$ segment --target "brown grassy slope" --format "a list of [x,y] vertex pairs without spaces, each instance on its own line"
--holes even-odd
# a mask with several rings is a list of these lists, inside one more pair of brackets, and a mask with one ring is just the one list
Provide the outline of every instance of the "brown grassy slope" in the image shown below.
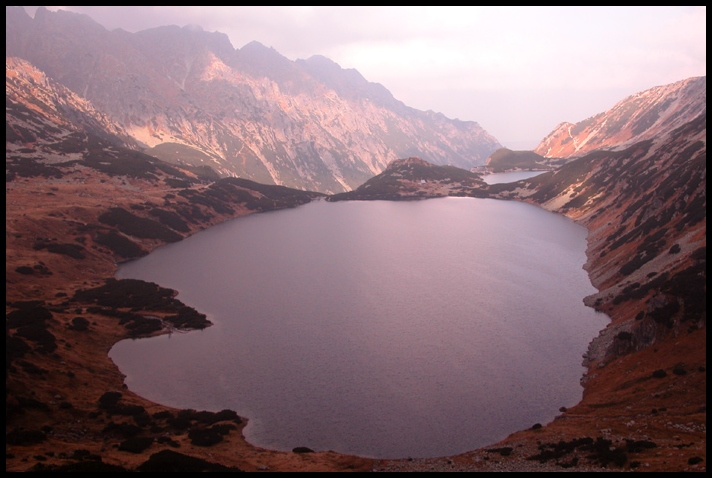
[[[493,448],[513,448],[509,453],[480,450],[441,460],[480,470],[498,461],[526,465],[533,456],[558,465],[592,466],[644,470],[700,470],[706,468],[706,358],[705,315],[696,314],[706,237],[704,148],[682,147],[671,138],[668,142],[640,145],[625,154],[595,155],[537,180],[525,180],[515,189],[498,188],[498,195],[536,202],[578,220],[590,229],[587,271],[600,292],[586,300],[612,317],[612,324],[591,346],[583,401],[543,428],[518,432]],[[22,339],[32,349],[13,361],[6,374],[6,469],[16,471],[69,465],[96,466],[98,456],[105,464],[134,469],[159,450],[171,450],[246,470],[362,470],[399,461],[373,461],[331,453],[297,454],[256,449],[245,442],[239,432],[245,421],[223,420],[229,431],[223,441],[209,447],[192,445],[189,430],[210,428],[209,424],[190,418],[187,429],[178,427],[160,411],[180,419],[179,412],[151,403],[123,388],[121,374],[106,355],[112,343],[131,334],[115,317],[89,311],[91,304],[71,300],[77,290],[103,285],[113,274],[118,257],[95,240],[98,233],[112,231],[129,238],[116,227],[99,221],[101,215],[118,206],[144,219],[155,219],[153,209],[187,213],[189,232],[250,212],[248,207],[276,206],[258,192],[250,193],[240,182],[209,186],[197,184],[187,188],[172,188],[159,172],[157,180],[108,175],[81,164],[65,168],[60,177],[16,177],[6,185],[6,310],[10,315],[24,306],[17,301],[39,300],[52,312],[46,328],[55,338],[56,349],[49,351],[45,342]],[[139,436],[155,440],[140,454],[118,449],[135,430]],[[81,244],[83,260],[49,250],[51,244]],[[121,391],[118,410],[100,406],[100,398],[108,391]],[[131,240],[147,251],[164,241],[130,236]],[[79,315],[91,323],[86,331],[73,330],[69,325]],[[686,133],[691,141],[703,131],[701,124]],[[621,269],[642,252],[653,256],[644,255],[623,273]],[[10,328],[5,336],[13,338],[20,328]],[[17,271],[21,266],[33,270],[29,275]],[[655,378],[653,373],[663,369],[665,377]],[[583,438],[600,439],[592,445]]]
[[[158,412],[168,412],[178,418],[178,411],[154,404],[124,389],[122,375],[106,354],[115,342],[131,335],[132,331],[119,323],[119,319],[89,310],[94,304],[73,300],[76,291],[103,285],[114,274],[119,256],[95,241],[97,235],[108,230],[125,237],[118,229],[100,222],[98,218],[112,208],[120,207],[145,219],[155,219],[148,204],[160,205],[163,210],[175,211],[195,206],[208,219],[188,224],[190,233],[218,222],[249,213],[247,204],[229,200],[231,212],[217,213],[218,203],[205,207],[199,198],[217,198],[206,193],[217,190],[200,184],[190,189],[200,196],[185,198],[161,181],[107,175],[88,167],[76,165],[64,169],[61,177],[16,177],[6,185],[6,311],[11,318],[33,301],[52,314],[43,327],[55,340],[34,340],[27,338],[21,326],[8,321],[6,340],[22,340],[30,350],[6,364],[6,470],[54,469],[61,466],[90,467],[109,465],[132,469],[160,450],[170,450],[245,470],[344,470],[369,468],[369,460],[327,453],[302,454],[265,451],[247,444],[240,433],[245,420],[224,420],[219,423],[228,433],[221,442],[208,447],[191,444],[190,430],[210,428],[199,420],[189,419],[187,429],[171,425],[171,419],[153,417]],[[258,208],[273,206],[277,200],[239,186],[235,183],[224,186],[222,193],[240,191],[262,202]],[[84,258],[76,258],[44,248],[36,249],[37,244],[77,244]],[[154,440],[147,449],[139,453],[121,450],[121,445],[134,435]],[[120,407],[114,409],[100,406],[100,397],[110,391],[121,391]],[[146,251],[164,242],[159,239],[130,237]],[[75,330],[72,320],[83,317],[89,324],[87,330]],[[170,312],[133,310],[135,314],[167,316]],[[264,190],[273,197],[282,191]],[[32,313],[20,320],[31,321]],[[129,312],[125,307],[114,310]]]
[[[586,269],[599,293],[587,298],[585,303],[608,314],[613,321],[591,345],[585,359],[590,369],[584,378],[585,388],[582,402],[569,410],[542,431],[514,434],[515,440],[524,435],[538,436],[537,440],[555,441],[560,437],[570,440],[577,435],[615,437],[622,448],[626,440],[652,440],[658,447],[630,454],[628,462],[645,463],[644,469],[676,470],[693,469],[688,460],[704,459],[695,469],[705,466],[706,449],[706,120],[704,116],[654,141],[647,141],[620,152],[593,153],[552,173],[527,181],[530,187],[501,192],[508,197],[515,196],[575,219],[589,229]],[[665,377],[656,378],[654,372],[664,370]]]
[[391,470],[466,469],[483,470],[529,470],[525,462],[540,462],[565,468],[600,467],[646,471],[706,470],[706,115],[654,140],[645,141],[618,152],[594,152],[551,173],[515,183],[494,185],[485,192],[496,197],[528,201],[569,217],[586,226],[589,230],[586,269],[598,293],[584,299],[587,304],[610,315],[611,324],[592,342],[583,360],[588,370],[582,381],[584,388],[583,400],[543,427],[514,433],[501,443],[458,456],[414,463],[396,460],[381,461],[377,466]]

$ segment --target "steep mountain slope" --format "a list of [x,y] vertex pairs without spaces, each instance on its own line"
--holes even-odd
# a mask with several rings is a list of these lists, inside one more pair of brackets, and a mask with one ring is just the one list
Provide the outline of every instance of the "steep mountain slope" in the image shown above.
[[590,229],[588,252],[590,260],[587,266],[592,282],[601,292],[586,300],[592,305],[606,311],[614,305],[627,304],[632,315],[618,325],[629,332],[634,332],[629,344],[631,351],[647,347],[667,333],[680,334],[692,327],[696,329],[705,325],[706,180],[706,113],[692,121],[655,138],[637,143],[622,150],[593,152],[567,164],[555,171],[512,185],[497,185],[490,189],[499,192],[500,197],[514,197],[538,204],[579,221]]
[[[706,112],[688,123],[622,149],[592,152],[563,166],[558,170],[510,185],[494,185],[489,190],[500,197],[524,200],[565,215],[585,225],[589,229],[586,269],[598,293],[586,298],[584,303],[610,315],[612,322],[590,345],[583,359],[588,371],[582,381],[585,388],[582,403],[564,413],[546,428],[546,434],[568,443],[570,456],[583,457],[572,453],[581,437],[599,435],[604,439],[629,443],[626,447],[610,442],[610,451],[617,450],[619,463],[629,467],[650,466],[670,470],[704,469],[706,450]],[[626,453],[641,451],[631,445],[637,440],[645,440],[651,452],[629,458]],[[522,432],[510,437],[511,441],[535,439],[530,433]],[[540,457],[565,463],[563,455],[545,454],[543,450]]]
[[620,149],[640,141],[652,138],[683,125],[706,111],[706,77],[691,78],[667,85],[655,87],[625,98],[607,111],[600,113],[578,123],[562,123],[539,144],[534,151],[542,156],[559,158],[578,157],[598,149]]
[[[104,114],[96,110],[91,103],[49,78],[29,63],[18,58],[6,58],[6,141],[12,146],[24,143],[31,143],[40,148],[59,139],[79,132],[92,134],[103,137],[118,145],[126,145],[139,146],[128,135],[122,127],[114,122]],[[51,147],[44,152],[53,152]]]
[[32,20],[21,7],[6,7],[6,55],[23,58],[78,95],[84,97],[157,157],[179,163],[210,166],[223,175],[237,175],[258,181],[326,192],[338,192],[352,189],[379,172],[393,159],[417,155],[437,164],[452,164],[467,168],[483,163],[489,154],[500,144],[476,123],[451,120],[434,112],[422,112],[406,107],[381,86],[370,83],[354,70],[344,70],[326,58],[318,57],[292,62],[274,50],[254,42],[236,51],[225,34],[205,32],[195,27],[161,27],[133,34],[119,30],[109,32],[88,17],[61,11],[54,13],[40,7]]

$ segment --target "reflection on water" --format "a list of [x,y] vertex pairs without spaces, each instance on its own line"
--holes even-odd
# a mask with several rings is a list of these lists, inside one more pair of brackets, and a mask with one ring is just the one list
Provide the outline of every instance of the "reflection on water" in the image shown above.
[[118,277],[149,280],[180,291],[179,299],[207,314],[216,325],[203,331],[148,339],[122,341],[110,351],[132,390],[154,401],[182,408],[217,410],[229,408],[250,419],[245,432],[250,442],[267,448],[289,450],[297,446],[375,457],[422,457],[450,455],[494,443],[514,431],[552,420],[561,406],[571,406],[580,400],[581,355],[608,318],[582,305],[583,296],[595,292],[583,270],[586,230],[561,217],[524,203],[465,198],[446,198],[411,202],[317,202],[291,210],[254,215],[234,220],[157,250],[120,268]]

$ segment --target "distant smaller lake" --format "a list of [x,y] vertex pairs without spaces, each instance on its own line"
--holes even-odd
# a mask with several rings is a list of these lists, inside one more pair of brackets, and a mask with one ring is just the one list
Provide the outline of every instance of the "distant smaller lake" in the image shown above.
[[537,170],[535,171],[518,171],[502,173],[495,173],[484,175],[481,178],[488,184],[494,184],[515,182],[523,179],[527,179],[541,174],[548,171]]

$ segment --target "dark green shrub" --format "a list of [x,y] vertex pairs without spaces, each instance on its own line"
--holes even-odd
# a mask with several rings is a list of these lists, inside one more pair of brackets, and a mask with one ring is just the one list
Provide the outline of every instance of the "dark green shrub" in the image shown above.
[[161,223],[177,231],[186,233],[190,231],[190,229],[187,224],[183,221],[179,215],[174,212],[155,208],[150,211],[150,214],[158,218]]
[[71,324],[69,328],[72,330],[77,331],[84,331],[88,330],[90,324],[88,320],[82,317],[76,317],[72,319]]
[[223,435],[220,431],[210,427],[211,428],[199,429],[193,429],[189,431],[188,435],[193,445],[198,446],[206,447],[214,445],[222,441],[223,439]]
[[292,449],[293,454],[294,453],[301,454],[309,453],[313,453],[315,451],[307,447],[296,447]]
[[113,230],[112,230],[107,233],[97,233],[94,239],[96,243],[109,248],[114,253],[126,259],[138,257],[148,254],[140,245],[139,245],[122,235]]
[[6,434],[6,444],[11,445],[24,446],[37,444],[47,440],[45,433],[39,430],[33,430],[15,429]]
[[14,303],[14,307],[20,307],[18,310],[12,311],[6,315],[6,328],[10,329],[28,325],[44,325],[45,322],[52,319],[52,313],[46,307],[32,303],[24,305],[20,303]]
[[502,456],[508,456],[512,454],[513,448],[511,447],[502,447],[500,448],[488,449],[484,450],[489,453],[497,453],[501,455]]
[[85,255],[84,253],[85,249],[81,246],[77,244],[61,244],[50,242],[37,241],[33,246],[33,249],[38,250],[45,249],[49,252],[68,256],[77,259],[84,259]]
[[647,440],[634,440],[626,439],[626,450],[631,453],[635,453],[643,451],[649,449],[656,448],[657,444],[651,441]]
[[121,451],[126,451],[132,453],[140,453],[150,447],[153,443],[154,439],[150,437],[134,437],[124,440],[126,441],[121,442],[118,449]]
[[183,237],[162,224],[153,220],[136,216],[123,208],[111,208],[108,212],[101,214],[98,219],[102,223],[117,227],[123,233],[140,238],[157,239],[167,242],[177,242]]
[[15,335],[37,343],[38,347],[37,351],[49,353],[55,351],[57,347],[56,342],[56,337],[46,329],[44,325],[31,325],[19,327]]
[[155,413],[151,416],[155,419],[166,419],[173,418],[173,414],[169,411],[163,411]]
[[17,359],[22,358],[25,354],[31,350],[25,341],[18,337],[10,336],[6,336],[6,368],[10,366],[13,361]]

